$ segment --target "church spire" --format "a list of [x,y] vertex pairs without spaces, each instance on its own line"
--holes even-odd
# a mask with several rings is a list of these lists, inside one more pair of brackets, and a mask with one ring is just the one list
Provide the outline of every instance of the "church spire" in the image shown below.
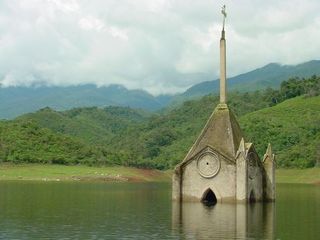
[[227,100],[226,97],[226,49],[225,30],[225,20],[227,15],[225,5],[222,7],[223,21],[223,26],[221,34],[220,45],[220,103],[225,104]]

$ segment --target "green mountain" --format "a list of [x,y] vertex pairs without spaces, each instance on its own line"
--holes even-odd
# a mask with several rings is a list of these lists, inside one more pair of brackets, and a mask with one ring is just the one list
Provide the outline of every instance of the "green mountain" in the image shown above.
[[[161,114],[153,114],[122,107],[93,108],[78,108],[61,112],[46,108],[31,114],[27,114],[10,121],[0,121],[0,160],[18,162],[40,162],[74,164],[78,163],[89,164],[112,164],[163,169],[171,168],[183,158],[205,124],[209,116],[218,102],[218,97],[210,95],[197,100],[187,101],[180,106],[168,112]],[[314,76],[308,79],[303,80],[295,78],[283,82],[279,90],[268,89],[261,91],[242,93],[237,92],[230,94],[228,104],[238,117],[247,141],[253,141],[261,158],[264,153],[268,143],[271,142],[277,155],[277,162],[279,167],[312,167],[320,163],[320,77]]]
[[0,88],[0,119],[11,119],[25,113],[33,112],[45,107],[49,107],[58,110],[66,110],[77,107],[89,107],[96,106],[100,107],[111,106],[128,106],[132,108],[139,108],[154,111],[164,107],[171,100],[171,96],[167,95],[163,95],[155,97],[143,90],[129,90],[120,85],[111,85],[107,87],[97,87],[94,85],[88,85],[71,86],[67,87],[48,87],[44,86],[36,87],[14,87]]
[[[228,78],[228,91],[238,91],[243,92],[259,90],[264,89],[268,87],[276,89],[280,86],[281,82],[290,78],[293,77],[307,78],[313,75],[320,75],[320,59],[311,61],[296,65],[281,65],[276,63],[272,63],[265,66],[243,74],[238,75],[234,77]],[[193,86],[188,89],[182,94],[174,98],[173,102],[180,102],[186,99],[191,98],[202,96],[212,93],[217,93],[219,90],[219,83],[218,79],[213,81],[208,81],[202,82]]]

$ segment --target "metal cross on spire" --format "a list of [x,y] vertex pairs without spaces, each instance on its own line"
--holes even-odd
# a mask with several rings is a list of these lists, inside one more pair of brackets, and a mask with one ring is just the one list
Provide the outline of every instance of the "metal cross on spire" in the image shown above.
[[227,16],[226,9],[226,5],[223,5],[222,8],[221,12],[223,16],[223,29],[224,31],[225,24],[225,20]]

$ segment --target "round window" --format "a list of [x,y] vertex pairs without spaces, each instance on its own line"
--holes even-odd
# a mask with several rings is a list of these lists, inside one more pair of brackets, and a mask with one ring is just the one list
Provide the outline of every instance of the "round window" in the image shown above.
[[218,172],[220,169],[220,161],[218,157],[215,153],[209,152],[203,153],[205,154],[200,155],[197,161],[197,165],[198,171],[200,175],[206,178],[210,178],[215,176]]

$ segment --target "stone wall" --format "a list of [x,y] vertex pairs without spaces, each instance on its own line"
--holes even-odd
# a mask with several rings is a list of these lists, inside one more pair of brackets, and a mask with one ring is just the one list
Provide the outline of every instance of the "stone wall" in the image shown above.
[[224,156],[219,155],[220,161],[220,169],[216,176],[209,178],[205,178],[199,174],[196,160],[191,161],[186,165],[184,167],[182,177],[182,190],[183,200],[196,200],[198,201],[202,199],[203,195],[209,187],[213,191],[216,197],[219,202],[231,201],[235,200],[236,191],[235,187],[236,185],[235,181],[236,171],[235,164],[231,164]]

